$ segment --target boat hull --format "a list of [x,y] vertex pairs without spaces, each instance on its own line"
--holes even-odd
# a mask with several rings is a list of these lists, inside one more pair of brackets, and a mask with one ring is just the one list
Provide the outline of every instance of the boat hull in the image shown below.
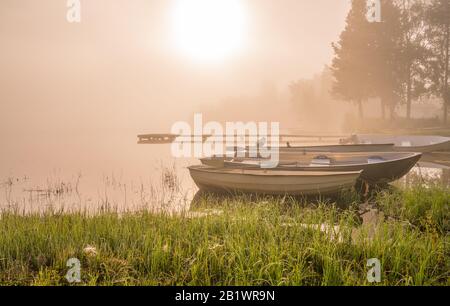
[[393,150],[399,152],[414,152],[427,153],[441,151],[450,151],[450,138],[441,136],[422,136],[420,135],[404,136],[374,135],[356,135],[356,140],[358,143],[369,144],[378,144],[383,143],[390,142],[394,144]]
[[400,146],[394,146],[394,151],[401,152],[413,152],[428,153],[446,151],[450,151],[450,141],[447,142],[430,145],[422,146],[404,147]]
[[[320,165],[300,165],[295,162],[309,160],[312,155],[284,154],[280,156],[281,160],[280,165],[273,171],[325,171],[334,172],[363,171],[358,180],[374,185],[389,183],[399,179],[404,176],[414,167],[421,157],[421,153],[392,153],[388,152],[379,155],[393,157],[389,160],[384,160],[380,162],[372,163],[367,163],[357,162],[352,164]],[[215,167],[255,169],[260,169],[259,165],[248,163],[245,162],[252,159],[244,159],[238,162],[234,162],[230,160],[216,159],[202,159],[202,163]],[[337,154],[329,153],[329,156],[335,158],[338,162],[342,159],[341,163],[345,163],[346,160],[354,156],[360,159],[364,156],[370,157],[370,154]]]
[[264,170],[234,169],[218,169],[206,166],[191,166],[189,170],[192,178],[200,190],[214,192],[239,193],[245,193],[275,195],[301,195],[305,196],[322,195],[331,195],[338,194],[341,190],[350,188],[354,186],[358,177],[360,176],[361,171],[351,172],[338,172],[334,173],[326,172],[301,172]]

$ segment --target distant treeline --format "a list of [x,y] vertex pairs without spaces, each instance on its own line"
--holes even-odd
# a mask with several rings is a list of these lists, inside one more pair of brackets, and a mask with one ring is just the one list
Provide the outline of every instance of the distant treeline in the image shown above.
[[355,103],[358,107],[360,118],[364,116],[364,104],[371,98],[380,98],[383,118],[393,118],[396,107],[400,104],[406,104],[406,118],[411,118],[411,105],[413,101],[426,97],[436,97],[442,100],[444,124],[447,123],[448,111],[450,104],[449,70],[450,0],[379,0],[381,11],[380,20],[375,21],[368,17],[368,0],[352,0],[352,7],[346,19],[346,26],[338,42],[332,44],[335,54],[331,67],[333,79],[332,94],[339,99]]

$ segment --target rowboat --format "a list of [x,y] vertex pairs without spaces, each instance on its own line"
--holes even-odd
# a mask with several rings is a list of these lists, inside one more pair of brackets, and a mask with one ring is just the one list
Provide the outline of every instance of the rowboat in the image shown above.
[[320,195],[329,195],[338,194],[341,190],[353,187],[362,171],[343,172],[293,171],[239,169],[225,168],[221,169],[202,165],[189,167],[190,175],[200,190],[214,192],[241,193],[248,193],[274,195],[301,195],[305,196]]
[[427,136],[415,135],[411,136],[403,135],[396,135],[392,136],[388,135],[366,134],[361,134],[352,136],[351,141],[357,144],[369,144],[394,143],[394,151],[403,152],[419,152],[424,153],[440,151],[450,151],[450,137],[436,136]]
[[[277,168],[271,170],[276,171],[307,171],[336,172],[363,171],[359,179],[370,184],[379,184],[388,183],[399,179],[408,173],[420,159],[422,154],[418,153],[384,152],[362,153],[334,153],[311,152],[303,154],[283,153],[280,156],[280,161]],[[240,168],[251,169],[261,169],[261,163],[265,161],[264,159],[247,158],[221,158],[207,158],[201,159],[202,163],[211,167],[236,169]]]

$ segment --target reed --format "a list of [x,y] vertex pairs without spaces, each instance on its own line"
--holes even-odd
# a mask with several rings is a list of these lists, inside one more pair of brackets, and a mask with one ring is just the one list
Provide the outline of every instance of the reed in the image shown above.
[[200,196],[190,211],[178,214],[143,211],[130,213],[122,213],[113,209],[100,211],[96,213],[53,211],[25,214],[6,210],[0,215],[0,285],[69,285],[65,278],[68,269],[66,265],[68,258],[78,258],[81,262],[81,285],[367,285],[367,259],[378,258],[382,265],[382,285],[450,285],[450,254],[448,229],[450,192],[448,188],[436,186],[429,188],[416,186],[412,188],[377,193],[373,199],[385,217],[374,223],[362,223],[358,210],[359,197],[347,195],[342,199],[347,205],[338,202],[302,200],[290,198],[276,198],[239,196],[230,199],[209,195]]

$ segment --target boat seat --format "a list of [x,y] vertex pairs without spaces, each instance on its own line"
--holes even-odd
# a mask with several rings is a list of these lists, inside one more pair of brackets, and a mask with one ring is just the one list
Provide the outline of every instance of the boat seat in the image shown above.
[[312,159],[310,165],[313,166],[319,166],[326,167],[331,165],[332,163],[332,159],[325,155],[319,155],[321,156],[317,156]]
[[401,144],[402,147],[411,147],[412,145],[411,141],[402,141]]

